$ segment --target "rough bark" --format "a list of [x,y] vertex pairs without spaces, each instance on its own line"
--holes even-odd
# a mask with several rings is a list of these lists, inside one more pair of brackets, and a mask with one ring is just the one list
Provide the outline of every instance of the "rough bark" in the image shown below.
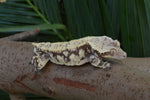
[[0,41],[0,88],[9,93],[11,100],[24,100],[22,94],[26,93],[30,93],[58,99],[59,100],[146,100],[150,99],[150,58],[128,58],[124,60],[122,64],[112,63],[112,69],[108,71],[103,70],[98,68],[95,68],[89,64],[87,64],[77,67],[70,67],[57,65],[49,62],[42,71],[36,73],[34,70],[34,66],[30,64],[31,59],[33,55],[33,47],[30,42],[22,42],[8,41],[2,40],[4,41]]

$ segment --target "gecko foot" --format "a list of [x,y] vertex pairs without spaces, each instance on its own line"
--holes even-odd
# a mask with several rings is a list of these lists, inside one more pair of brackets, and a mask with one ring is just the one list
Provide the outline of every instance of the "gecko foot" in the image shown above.
[[102,66],[103,66],[103,70],[106,71],[111,69],[110,63],[106,61],[107,62],[104,62]]
[[104,62],[100,64],[98,65],[100,66],[94,66],[97,67],[101,68],[105,71],[112,69],[111,68],[110,63],[106,61],[107,62]]

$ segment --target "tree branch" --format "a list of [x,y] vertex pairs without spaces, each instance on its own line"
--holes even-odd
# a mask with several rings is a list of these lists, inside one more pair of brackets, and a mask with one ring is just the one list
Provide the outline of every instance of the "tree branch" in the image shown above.
[[89,64],[84,65],[77,67],[70,67],[57,65],[49,62],[42,71],[38,72],[34,72],[34,66],[30,64],[31,59],[33,55],[33,47],[31,43],[10,41],[1,41],[0,44],[0,88],[9,93],[11,100],[25,100],[21,94],[25,93],[29,93],[55,98],[59,100],[117,100],[146,100],[150,99],[150,62],[150,58],[128,58],[121,64],[114,63],[111,70],[107,71],[97,68],[95,68]]
[[38,29],[31,30],[31,31],[24,32],[17,34],[6,37],[0,39],[2,40],[9,40],[16,41],[23,40],[29,37],[31,37],[37,35],[39,33],[40,29],[38,28]]

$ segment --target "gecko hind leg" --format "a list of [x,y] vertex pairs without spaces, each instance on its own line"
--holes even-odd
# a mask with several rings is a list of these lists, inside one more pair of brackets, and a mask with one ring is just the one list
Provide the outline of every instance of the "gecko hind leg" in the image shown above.
[[49,59],[49,55],[48,55],[44,53],[41,55],[37,55],[33,56],[32,61],[32,63],[35,67],[35,72],[37,72],[41,70],[41,68],[42,70],[44,66],[48,63]]

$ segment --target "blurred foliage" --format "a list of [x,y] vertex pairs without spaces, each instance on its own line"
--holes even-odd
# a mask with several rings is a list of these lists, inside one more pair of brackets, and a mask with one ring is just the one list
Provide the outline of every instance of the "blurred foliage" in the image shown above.
[[[35,95],[31,94],[25,94],[26,99],[29,100],[54,100],[54,99],[40,96]],[[10,100],[10,99],[7,93],[1,90],[0,91],[0,100]]]
[[10,100],[9,97],[7,93],[1,90],[0,91],[0,100]]
[[0,3],[0,28],[1,36],[6,36],[11,33],[12,34],[18,32],[25,31],[37,28],[37,27],[41,28],[41,34],[36,37],[34,37],[34,41],[65,41],[86,36],[90,36],[94,35],[99,36],[106,35],[114,39],[118,39],[121,43],[121,45],[126,52],[127,52],[128,56],[143,57],[150,56],[150,26],[150,0],[7,0],[7,3]]

